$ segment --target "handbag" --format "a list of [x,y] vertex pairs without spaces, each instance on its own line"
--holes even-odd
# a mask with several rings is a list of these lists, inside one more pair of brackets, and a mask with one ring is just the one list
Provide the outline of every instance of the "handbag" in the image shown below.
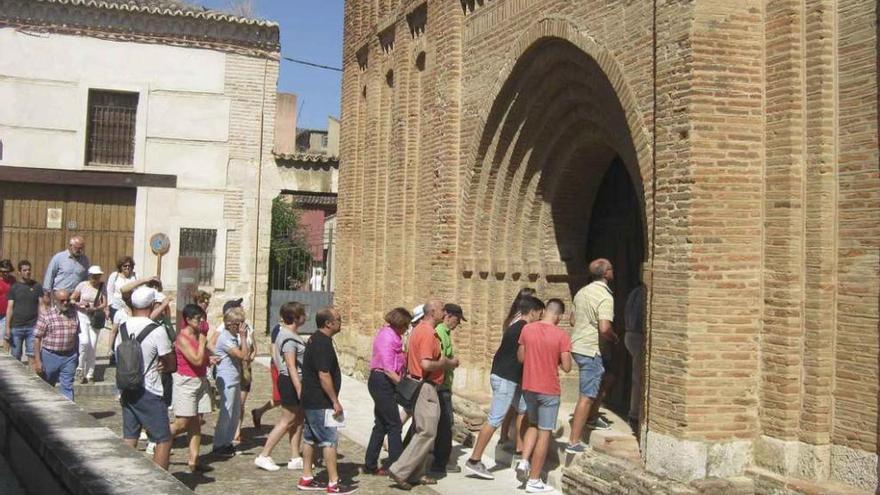
[[417,380],[408,376],[404,376],[401,380],[395,387],[395,398],[398,404],[402,406],[404,409],[411,410],[413,409],[420,390],[425,380]]
[[[94,331],[99,331],[105,327],[106,321],[106,314],[103,310],[92,312],[89,316],[90,325]],[[103,292],[104,284],[102,283],[98,288],[95,303],[98,303]]]

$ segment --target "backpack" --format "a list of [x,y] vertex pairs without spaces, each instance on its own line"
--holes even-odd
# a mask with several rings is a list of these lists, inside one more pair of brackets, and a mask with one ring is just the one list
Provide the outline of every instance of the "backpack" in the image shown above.
[[156,358],[145,367],[141,347],[141,343],[152,331],[161,326],[158,322],[152,322],[141,331],[136,338],[132,339],[127,330],[127,324],[123,323],[121,327],[121,341],[116,350],[116,385],[119,392],[143,390],[144,386],[144,377],[147,369],[152,365]]

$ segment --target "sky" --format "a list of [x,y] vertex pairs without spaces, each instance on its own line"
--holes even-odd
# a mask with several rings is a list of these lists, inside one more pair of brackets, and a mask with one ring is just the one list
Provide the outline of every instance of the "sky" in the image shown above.
[[[333,67],[342,67],[343,0],[250,0],[254,5],[256,17],[272,20],[280,24],[282,56],[290,57]],[[278,91],[298,94],[298,127],[307,128],[326,129],[328,116],[340,117],[341,72],[332,71],[314,68],[282,60],[280,64]],[[232,0],[189,0],[189,2],[202,5],[211,9],[226,10]]]

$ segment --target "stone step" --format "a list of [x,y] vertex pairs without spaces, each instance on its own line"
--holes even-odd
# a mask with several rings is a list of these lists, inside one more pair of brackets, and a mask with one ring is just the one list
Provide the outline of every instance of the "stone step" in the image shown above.
[[113,396],[117,394],[115,383],[116,368],[109,366],[109,357],[105,356],[97,359],[94,377],[95,379],[84,385],[78,381],[74,383],[74,392],[75,396]]

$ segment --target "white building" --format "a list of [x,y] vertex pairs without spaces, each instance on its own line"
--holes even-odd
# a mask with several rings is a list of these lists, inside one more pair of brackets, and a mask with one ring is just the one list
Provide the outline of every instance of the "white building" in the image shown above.
[[77,232],[87,240],[87,254],[109,274],[120,255],[133,254],[140,274],[156,274],[158,264],[147,243],[154,233],[168,234],[172,246],[160,265],[167,290],[178,290],[177,263],[195,259],[200,268],[199,287],[217,293],[211,308],[216,313],[226,298],[243,297],[258,327],[265,319],[271,201],[281,190],[272,152],[279,53],[279,29],[276,23],[235,17],[170,0],[0,0],[0,220],[0,258],[31,259],[40,275],[51,254],[64,248],[68,237]]

